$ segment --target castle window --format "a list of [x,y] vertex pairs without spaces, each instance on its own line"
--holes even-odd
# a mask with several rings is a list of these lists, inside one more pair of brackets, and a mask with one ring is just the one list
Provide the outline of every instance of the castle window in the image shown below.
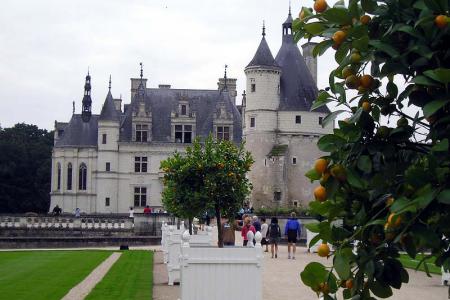
[[79,187],[78,185],[79,190],[86,190],[87,176],[87,168],[85,164],[83,163],[82,163],[79,168]]
[[110,205],[110,199],[111,198],[107,197],[105,199],[105,206],[109,207]]
[[192,141],[192,125],[175,125],[175,142],[178,143],[191,143]]
[[70,163],[68,164],[67,175],[67,190],[72,190],[72,164]]
[[265,157],[264,162],[264,166],[267,166],[267,159]]
[[253,83],[251,85],[251,92],[255,92],[256,90],[256,85],[257,84]]
[[107,140],[107,134],[102,134],[102,144],[106,144]]
[[323,117],[319,117],[319,125],[322,125],[323,123]]
[[105,169],[106,172],[109,172],[110,170],[110,162],[106,162]]
[[135,157],[135,172],[140,173],[146,173],[147,171],[147,157]]
[[274,194],[274,201],[281,201],[281,192],[277,191],[275,191]]
[[187,114],[187,110],[186,105],[181,105],[181,115],[183,115],[183,116]]
[[217,134],[216,136],[217,140],[230,140],[230,127],[228,126],[217,126]]
[[297,200],[294,200],[293,203],[294,208],[295,207],[299,207],[299,204]]
[[297,164],[297,158],[296,157],[292,157],[292,164],[295,165]]
[[295,118],[295,123],[297,124],[301,124],[301,115],[296,115]]
[[59,162],[57,165],[57,190],[60,190],[61,188],[61,165]]
[[148,132],[148,125],[144,124],[136,124],[136,133],[135,138],[136,136],[136,142],[147,142]]
[[137,207],[145,207],[147,202],[146,200],[147,196],[147,188],[145,187],[135,187],[134,190],[134,206]]
[[255,117],[251,117],[250,120],[250,127],[253,128],[255,127]]

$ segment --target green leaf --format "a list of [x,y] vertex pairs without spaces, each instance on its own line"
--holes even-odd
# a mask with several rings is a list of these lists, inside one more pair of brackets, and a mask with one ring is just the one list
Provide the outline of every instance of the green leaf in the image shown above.
[[322,23],[316,22],[312,23],[309,23],[304,25],[304,27],[305,31],[312,35],[318,35],[322,33],[325,29],[325,27]]
[[351,169],[347,169],[347,178],[348,182],[351,186],[359,189],[363,189],[365,188],[365,184],[363,180],[352,170]]
[[353,48],[355,48],[361,51],[367,51],[369,42],[369,38],[368,35],[364,35],[364,36],[358,39],[353,41],[352,44]]
[[334,264],[335,269],[341,280],[345,280],[349,278],[350,276],[350,262],[347,256],[343,255],[341,251],[337,251],[334,257],[334,261],[333,266]]
[[324,91],[320,91],[318,96],[317,98],[312,105],[310,110],[312,111],[334,100],[328,92]]
[[361,5],[364,11],[371,14],[374,13],[377,7],[378,6],[376,1],[374,0],[361,0]]
[[308,247],[309,248],[311,248],[318,243],[321,239],[320,235],[317,235],[315,236],[311,239],[309,244]]
[[336,119],[336,117],[340,115],[342,113],[347,111],[345,110],[337,110],[339,111],[335,111],[329,114],[324,118],[322,122],[322,126],[323,128],[327,126],[328,124]]
[[363,155],[358,158],[358,160],[357,165],[359,169],[366,173],[370,173],[372,170],[372,162],[369,156],[365,155]]
[[342,64],[341,63],[347,55],[349,51],[350,47],[350,43],[346,42],[341,44],[335,54],[335,59],[338,64]]
[[322,16],[329,21],[333,23],[336,23],[340,25],[351,24],[351,17],[347,9],[342,7],[335,7],[333,8],[327,9],[326,11],[322,13]]
[[314,233],[319,233],[320,231],[319,223],[313,222],[315,223],[311,223],[305,224],[305,227],[310,231]]
[[413,203],[417,205],[417,207],[422,209],[426,207],[431,203],[435,196],[435,191],[431,186],[430,184],[426,185],[426,186],[419,190],[418,195],[413,201]]
[[450,69],[441,68],[437,68],[439,69],[429,70],[424,72],[425,75],[436,81],[446,84],[450,82]]
[[369,41],[369,44],[377,49],[386,53],[392,57],[394,57],[394,58],[399,56],[399,52],[392,46],[379,40],[373,40]]
[[421,85],[430,86],[439,86],[439,84],[432,80],[427,77],[420,75],[418,76],[416,76],[412,81],[417,84]]
[[317,173],[317,172],[314,168],[310,170],[306,173],[305,172],[305,176],[311,180],[311,182],[317,180],[319,180],[321,178],[321,174]]
[[393,81],[389,81],[386,87],[388,93],[390,97],[395,98],[397,97],[398,93],[398,89],[394,82]]
[[424,115],[425,117],[429,117],[450,102],[450,100],[442,99],[438,100],[435,100],[426,104],[423,109]]
[[437,142],[432,148],[432,151],[435,152],[447,152],[449,149],[449,140],[446,138],[441,141]]
[[325,282],[327,277],[328,273],[323,265],[317,262],[313,262],[308,264],[305,268],[300,274],[301,279],[305,285],[306,285],[312,288],[318,288],[320,284],[321,283]]
[[328,152],[334,151],[340,147],[345,143],[345,140],[333,134],[329,134],[321,137],[317,143],[318,147],[321,151]]
[[445,204],[450,204],[450,189],[446,189],[439,193],[439,195],[437,197],[438,202]]
[[392,296],[393,295],[391,287],[386,284],[379,281],[372,281],[369,285],[369,287],[373,294],[378,297],[383,298],[387,298]]
[[324,54],[328,48],[332,46],[333,45],[333,41],[328,39],[317,44],[314,48],[312,53],[314,57],[320,56]]

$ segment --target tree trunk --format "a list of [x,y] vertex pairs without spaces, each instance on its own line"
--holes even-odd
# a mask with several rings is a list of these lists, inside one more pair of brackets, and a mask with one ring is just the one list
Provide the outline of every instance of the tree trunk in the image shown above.
[[218,246],[219,248],[223,248],[223,234],[222,230],[221,221],[220,209],[218,205],[216,203],[215,207],[215,211],[217,223],[218,235]]
[[189,218],[189,222],[188,220],[189,226],[189,234],[192,235],[193,233],[192,232],[192,228],[193,218]]

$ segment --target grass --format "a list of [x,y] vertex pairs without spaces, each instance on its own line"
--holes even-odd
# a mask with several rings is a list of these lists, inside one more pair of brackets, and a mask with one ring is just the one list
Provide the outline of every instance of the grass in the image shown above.
[[0,252],[0,299],[12,299],[19,300],[23,299],[46,300],[61,299],[69,290],[80,282],[96,267],[112,253],[108,251],[16,251],[14,252]]
[[[415,270],[417,266],[424,256],[419,254],[417,255],[415,259],[413,259],[406,254],[401,254],[399,259],[403,266],[406,268],[414,269]],[[426,260],[429,272],[432,274],[436,274],[441,275],[441,268],[434,265],[434,258],[429,258],[431,259]],[[425,272],[424,263],[424,261],[420,266],[418,270],[421,271]]]
[[149,251],[124,251],[119,259],[112,267],[109,271],[86,298],[86,300],[102,300],[115,299],[125,300],[130,299],[134,300],[147,299],[145,300],[152,299],[153,271],[153,252]]

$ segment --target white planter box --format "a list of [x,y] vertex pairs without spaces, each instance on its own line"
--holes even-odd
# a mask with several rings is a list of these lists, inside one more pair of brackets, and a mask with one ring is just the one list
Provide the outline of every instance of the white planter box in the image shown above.
[[441,267],[442,279],[441,277],[442,283],[442,285],[448,285],[450,282],[450,272],[445,272],[443,267]]
[[212,238],[212,228],[208,226],[206,228],[206,233],[202,234],[192,235],[189,242],[190,247],[204,247],[213,246],[212,243],[213,239]]
[[172,285],[176,282],[180,282],[180,266],[179,259],[180,255],[181,237],[182,232],[184,232],[184,222],[181,222],[180,229],[175,230],[174,226],[169,226],[169,233],[167,237],[167,249],[168,253],[167,257],[168,285]]
[[183,244],[181,250],[182,254],[180,258],[181,270],[181,300],[206,300],[213,299],[218,300],[241,299],[247,299],[258,300],[262,299],[262,269],[263,255],[261,245],[261,234],[257,233],[256,237],[257,243],[255,247],[232,247],[226,248],[204,247],[190,247],[189,241],[190,237],[187,232],[183,234]]

